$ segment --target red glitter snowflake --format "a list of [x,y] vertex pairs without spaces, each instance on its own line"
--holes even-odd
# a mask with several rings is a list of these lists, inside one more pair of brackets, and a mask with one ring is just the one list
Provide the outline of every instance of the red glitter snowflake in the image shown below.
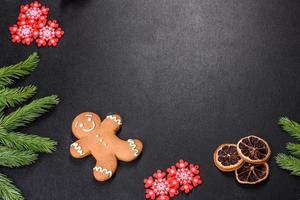
[[48,21],[48,24],[46,25],[40,29],[39,30],[39,34],[37,39],[36,40],[38,46],[47,46],[45,45],[52,46],[56,46],[60,38],[63,36],[64,32],[59,26],[59,25],[56,20],[52,20],[54,21]]
[[36,25],[42,26],[42,24],[45,24],[47,20],[47,17],[49,10],[50,9],[42,5],[36,1],[30,4],[22,5],[21,4],[20,13],[18,19],[20,21],[26,21],[27,24]]
[[146,196],[145,194],[146,199],[157,200],[168,200],[176,195],[178,195],[178,185],[177,181],[174,181],[174,179],[169,179],[165,177],[167,173],[160,171],[162,170],[157,170],[157,172],[153,174],[153,178],[151,175],[149,178],[144,179],[144,182],[146,190]]
[[36,38],[38,34],[38,31],[31,26],[26,24],[19,26],[15,24],[11,27],[9,29],[12,36],[12,41],[16,43],[22,43],[28,45],[30,45],[34,40],[34,38]]
[[193,188],[198,186],[198,185],[202,184],[202,181],[199,175],[200,174],[199,167],[198,165],[189,164],[188,162],[181,160],[178,162],[177,162],[175,166],[171,166],[171,167],[167,169],[169,179],[175,179],[178,184],[177,187],[180,187],[180,190],[186,192],[184,193],[189,193]]
[[47,21],[47,17],[49,9],[36,1],[25,5],[21,5],[20,11],[18,19],[18,22],[9,28],[10,32],[12,36],[12,41],[15,43],[21,43],[29,45],[35,40],[38,46],[57,46],[59,39],[63,36],[64,32],[59,26],[56,20],[51,20]]

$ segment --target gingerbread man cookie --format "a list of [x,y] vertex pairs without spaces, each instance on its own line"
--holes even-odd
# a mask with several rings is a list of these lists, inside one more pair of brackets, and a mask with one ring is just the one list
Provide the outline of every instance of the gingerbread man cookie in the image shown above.
[[122,120],[120,116],[116,114],[112,115],[108,115],[102,122],[100,118],[97,114],[90,112],[85,112],[80,114],[73,120],[72,127],[72,131],[74,136],[79,139],[70,146],[70,151],[71,155],[75,158],[83,158],[90,155],[94,156],[96,160],[96,165],[93,169],[93,173],[96,180],[101,181],[105,181],[111,178],[115,172],[117,168],[117,160],[128,162],[135,160],[142,153],[143,145],[141,141],[137,139],[129,139],[126,141],[122,140],[116,136],[117,131],[119,130],[122,124]]

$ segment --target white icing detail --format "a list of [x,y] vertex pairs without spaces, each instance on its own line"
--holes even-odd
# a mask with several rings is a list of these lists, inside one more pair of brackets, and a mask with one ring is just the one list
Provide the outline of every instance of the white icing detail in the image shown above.
[[92,121],[92,127],[88,129],[83,128],[81,129],[85,132],[89,132],[92,131],[95,127],[96,125],[94,121]]
[[129,143],[130,148],[131,146],[131,150],[135,152],[134,155],[137,156],[138,156],[138,150],[136,148],[136,143],[135,145],[134,140],[130,139],[127,140]]
[[86,129],[85,127],[84,129],[84,124],[82,123],[78,123],[78,120],[75,124],[75,127],[78,128],[82,129],[82,131],[87,132],[89,132],[93,130],[93,128],[94,130],[96,125],[95,123],[92,119],[92,115],[91,114],[87,114],[84,116],[88,117],[87,120],[88,122],[92,123],[92,124],[91,128]]
[[[100,143],[102,143],[106,148],[108,145],[108,144],[104,142],[105,141],[101,138],[99,139]],[[96,135],[96,137],[97,137],[97,136]]]
[[121,120],[116,118],[116,116],[110,115],[109,115],[105,118],[108,118],[112,120],[118,124],[118,125],[122,125],[122,124]]
[[80,145],[79,147],[79,144],[75,142],[72,144],[71,145],[80,155],[84,155],[85,154],[82,149]]
[[93,169],[93,170],[101,173],[105,173],[105,174],[109,175],[110,178],[112,175],[112,171],[105,168],[103,168],[100,166],[95,166]]

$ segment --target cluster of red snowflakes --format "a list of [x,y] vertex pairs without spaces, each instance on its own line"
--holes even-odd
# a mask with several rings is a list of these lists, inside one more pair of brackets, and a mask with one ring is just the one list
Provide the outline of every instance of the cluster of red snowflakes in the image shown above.
[[49,9],[36,1],[25,5],[21,5],[17,23],[9,28],[12,38],[13,43],[21,43],[26,45],[30,45],[35,41],[38,47],[45,46],[56,46],[60,38],[63,36],[64,32],[59,26],[56,20],[47,20]]
[[194,188],[203,183],[200,177],[199,165],[190,164],[186,161],[180,160],[179,162],[167,169],[167,173],[160,171],[162,170],[157,170],[153,175],[145,179],[144,178],[144,183],[146,190],[146,196],[145,194],[146,199],[157,200],[168,200],[173,197],[179,194],[179,190],[184,192],[187,194]]

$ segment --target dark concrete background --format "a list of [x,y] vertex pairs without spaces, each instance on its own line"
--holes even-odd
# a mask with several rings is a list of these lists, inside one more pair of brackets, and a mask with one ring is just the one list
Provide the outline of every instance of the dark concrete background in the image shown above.
[[[34,123],[24,131],[51,137],[59,142],[58,150],[53,155],[42,155],[35,165],[18,169],[0,169],[11,177],[29,200],[95,200],[144,199],[143,179],[159,168],[163,170],[181,158],[201,165],[204,184],[187,196],[181,195],[175,199],[209,199],[228,200],[237,199],[248,200],[280,199],[291,200],[300,198],[299,186],[300,178],[294,177],[276,166],[274,156],[279,152],[285,151],[285,143],[293,140],[281,131],[276,124],[279,116],[286,116],[300,122],[300,69],[300,4],[299,0],[226,0],[71,0],[43,1],[50,9],[49,18],[58,20],[65,31],[65,35],[57,48],[37,48],[33,45],[28,47],[11,43],[8,27],[16,21],[20,4],[29,1],[2,0],[0,8],[0,65],[12,64],[25,58],[34,51],[38,51],[41,57],[39,68],[30,76],[19,82],[20,85],[34,84],[39,87],[38,97],[56,93],[60,96],[61,102],[55,110]],[[70,129],[72,120],[79,112],[92,111],[99,113],[102,118],[109,112],[121,113],[125,122],[119,136],[125,139],[135,137],[141,137],[145,145],[144,153],[140,159],[130,164],[120,163],[116,176],[106,183],[100,183],[93,180],[92,169],[95,163],[94,159],[75,160],[69,156],[69,145],[74,141]],[[237,184],[232,175],[220,173],[213,165],[212,156],[214,150],[220,143],[237,142],[241,137],[254,133],[267,140],[272,148],[273,154],[270,162],[271,174],[267,181],[256,186],[247,187]]]

